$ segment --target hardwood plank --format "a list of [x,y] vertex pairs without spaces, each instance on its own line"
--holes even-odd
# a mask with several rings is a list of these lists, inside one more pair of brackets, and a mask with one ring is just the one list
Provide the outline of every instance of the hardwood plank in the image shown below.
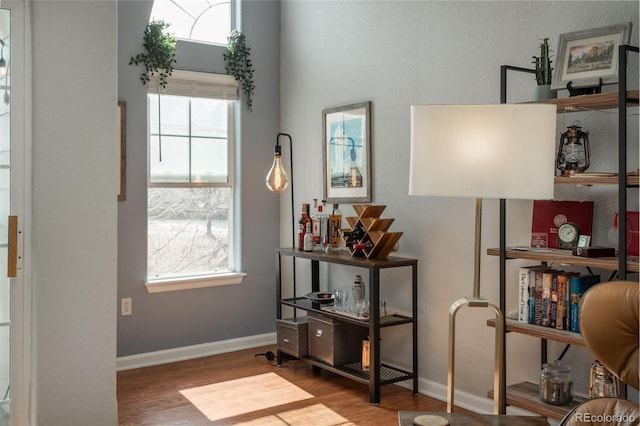
[[[369,403],[368,386],[314,367],[296,360],[290,361],[279,367],[258,354],[276,350],[275,346],[257,348],[175,363],[117,372],[117,393],[120,425],[280,425],[394,425],[398,423],[398,410],[446,412],[446,403],[423,395],[414,396],[410,390],[392,384],[381,387],[381,403],[376,407]],[[258,380],[253,395],[249,398],[245,387],[244,393],[234,395],[233,388],[245,378],[249,381]],[[272,389],[259,378],[278,376],[273,383],[280,387],[278,391]],[[221,397],[228,408],[226,417],[219,418]],[[209,388],[224,389],[229,391],[216,392],[214,400],[206,392]],[[265,402],[273,402],[277,391],[280,401],[272,406]],[[253,404],[244,410],[240,409],[250,398]],[[213,421],[204,414],[215,410],[216,415],[209,414]]]

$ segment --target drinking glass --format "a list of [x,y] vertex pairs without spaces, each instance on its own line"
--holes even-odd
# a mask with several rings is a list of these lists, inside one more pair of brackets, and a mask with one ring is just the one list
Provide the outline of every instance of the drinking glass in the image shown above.
[[334,291],[334,308],[339,312],[344,312],[347,310],[349,297],[349,293],[348,289],[344,288],[336,288]]

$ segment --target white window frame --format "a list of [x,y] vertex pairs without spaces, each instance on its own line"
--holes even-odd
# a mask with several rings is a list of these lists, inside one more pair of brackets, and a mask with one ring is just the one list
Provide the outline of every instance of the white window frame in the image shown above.
[[[236,271],[240,262],[236,257],[235,242],[238,235],[235,229],[235,209],[237,205],[235,183],[235,102],[228,102],[227,118],[228,180],[223,183],[208,183],[204,184],[151,182],[150,175],[150,159],[147,153],[147,188],[207,187],[216,188],[229,188],[229,215],[228,219],[229,243],[229,251],[231,270],[219,273],[180,277],[165,277],[154,279],[147,278],[145,285],[149,293],[153,293],[209,287],[238,284],[242,282],[247,273]],[[158,79],[152,77],[148,89],[148,94],[157,94],[159,90],[161,94],[195,97],[237,100],[237,84],[232,76],[179,70],[174,70],[168,81],[166,89],[161,88],[158,83]],[[147,119],[147,147],[149,147],[151,131],[148,116]]]
[[[217,0],[214,5],[209,4],[209,7],[203,10],[195,17],[191,16],[191,13],[185,12],[194,19],[191,26],[188,37],[184,37],[183,35],[176,35],[176,39],[194,43],[222,46],[226,46],[227,42],[223,40],[217,41],[207,40],[203,40],[196,38],[192,38],[194,27],[199,20],[201,19],[202,15],[212,8],[220,4],[227,3],[229,4],[229,29],[231,32],[234,28],[235,17],[236,15],[237,0]],[[156,19],[161,19],[170,24],[173,24],[169,18],[165,17],[156,18],[152,8],[152,13],[150,17],[150,21]],[[164,1],[172,1],[179,8],[184,10],[180,0],[161,0]]]

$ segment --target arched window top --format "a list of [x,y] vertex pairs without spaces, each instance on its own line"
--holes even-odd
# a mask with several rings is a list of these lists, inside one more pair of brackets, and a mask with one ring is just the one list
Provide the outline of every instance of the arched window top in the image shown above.
[[170,30],[177,38],[193,41],[227,45],[227,37],[231,31],[231,0],[154,0],[150,21],[161,20],[171,24]]

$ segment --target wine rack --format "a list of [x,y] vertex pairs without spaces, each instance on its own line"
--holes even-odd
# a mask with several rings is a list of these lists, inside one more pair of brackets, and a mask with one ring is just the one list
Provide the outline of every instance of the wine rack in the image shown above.
[[[349,237],[343,235],[343,238],[351,255],[358,257],[374,258],[379,259],[386,258],[395,247],[403,233],[401,232],[387,232],[394,220],[393,218],[379,218],[386,208],[386,205],[375,205],[357,204],[352,206],[358,216],[350,216],[345,218],[351,232],[360,226],[365,230],[364,235],[360,237],[358,241],[350,241]],[[365,248],[357,248],[362,244]]]

